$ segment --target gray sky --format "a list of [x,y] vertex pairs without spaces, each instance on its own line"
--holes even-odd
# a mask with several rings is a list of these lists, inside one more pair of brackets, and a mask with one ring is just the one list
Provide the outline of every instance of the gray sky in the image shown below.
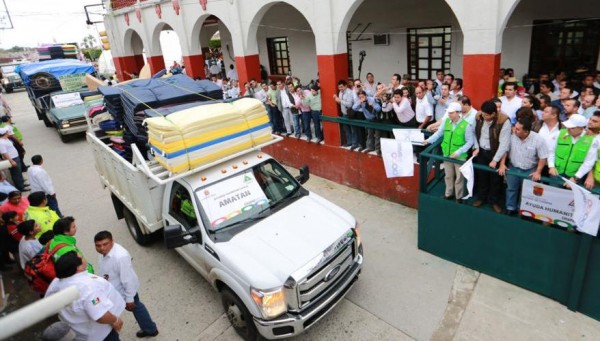
[[[9,48],[16,45],[34,47],[44,44],[52,43],[81,42],[89,33],[97,37],[96,26],[99,31],[104,29],[102,24],[90,26],[86,25],[86,17],[83,5],[100,4],[103,0],[4,0],[10,14],[15,29],[8,29],[0,30],[0,48]],[[3,7],[2,0],[0,0],[0,7]]]

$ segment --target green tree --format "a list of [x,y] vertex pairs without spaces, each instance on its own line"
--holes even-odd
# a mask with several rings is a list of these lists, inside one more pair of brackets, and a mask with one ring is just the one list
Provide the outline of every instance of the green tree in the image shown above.
[[102,52],[102,50],[101,48],[97,48],[93,47],[91,48],[86,48],[82,49],[82,51],[84,55],[88,60],[92,61],[96,61],[100,56]]
[[212,39],[210,40],[209,41],[209,48],[213,49],[216,48],[220,48],[221,46],[221,40],[219,39]]
[[91,34],[83,38],[82,46],[87,49],[93,48],[96,44],[96,38],[94,37]]

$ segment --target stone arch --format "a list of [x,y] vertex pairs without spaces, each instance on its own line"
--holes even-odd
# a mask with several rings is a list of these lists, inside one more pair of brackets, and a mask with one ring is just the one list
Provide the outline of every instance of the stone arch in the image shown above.
[[127,56],[132,55],[141,55],[145,52],[144,49],[146,45],[144,42],[142,36],[134,29],[130,28],[125,31],[123,41],[122,39],[123,45],[123,55]]

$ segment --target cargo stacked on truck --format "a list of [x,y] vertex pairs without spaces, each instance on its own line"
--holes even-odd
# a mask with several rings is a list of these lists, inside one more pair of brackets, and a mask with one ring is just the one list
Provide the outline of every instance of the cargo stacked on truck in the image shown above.
[[[43,120],[46,127],[55,127],[61,136],[86,130],[86,123],[82,107],[65,110],[56,102],[67,103],[59,97],[55,101],[53,97],[66,93],[77,93],[88,90],[85,81],[86,75],[96,73],[92,65],[72,59],[54,59],[41,62],[19,65],[15,71],[20,75],[25,85],[30,100],[36,111],[39,120]],[[74,101],[69,101],[70,105],[80,105],[81,103]],[[81,127],[77,131],[73,129],[67,130],[63,129],[77,127]],[[52,110],[54,108],[59,110]]]
[[[264,105],[256,99],[244,98],[229,102],[219,101],[196,102],[160,108],[149,104],[134,117],[122,117],[126,123],[119,127],[117,105],[125,106],[126,88],[118,96],[100,88],[107,107],[112,106],[112,113],[101,113],[89,118],[90,129],[87,134],[102,185],[109,190],[117,217],[125,220],[129,232],[140,245],[147,245],[156,239],[160,230],[166,247],[173,248],[221,294],[223,308],[237,333],[247,340],[256,340],[261,335],[268,339],[284,338],[296,335],[311,327],[339,303],[357,280],[362,267],[363,254],[358,225],[350,213],[301,186],[309,179],[308,167],[302,167],[299,175],[294,177],[274,159],[262,151],[262,147],[280,141],[281,137],[273,135]],[[117,128],[136,137],[125,143]],[[122,151],[123,145],[129,148],[130,158]],[[137,135],[130,133],[130,125],[135,125]],[[145,152],[139,150],[143,139]],[[127,98],[139,97],[130,93]]]

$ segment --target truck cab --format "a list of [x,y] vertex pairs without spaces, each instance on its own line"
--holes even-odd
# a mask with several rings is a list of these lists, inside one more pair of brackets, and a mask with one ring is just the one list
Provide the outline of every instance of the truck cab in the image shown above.
[[357,278],[362,264],[362,250],[356,221],[349,213],[302,187],[301,182],[308,180],[308,169],[304,168],[300,176],[294,178],[275,160],[260,152],[252,152],[217,166],[172,182],[166,188],[163,205],[165,246],[173,248],[218,290],[222,293],[223,305],[229,319],[239,334],[249,340],[256,338],[257,332],[269,339],[281,338],[296,335],[316,322],[342,298]]
[[86,108],[79,92],[77,91],[68,92],[64,91],[50,93],[50,105],[49,109],[46,113],[47,118],[57,130],[59,136],[63,142],[67,142],[71,138],[73,134],[82,133],[87,130],[87,122],[85,117],[86,113]]

